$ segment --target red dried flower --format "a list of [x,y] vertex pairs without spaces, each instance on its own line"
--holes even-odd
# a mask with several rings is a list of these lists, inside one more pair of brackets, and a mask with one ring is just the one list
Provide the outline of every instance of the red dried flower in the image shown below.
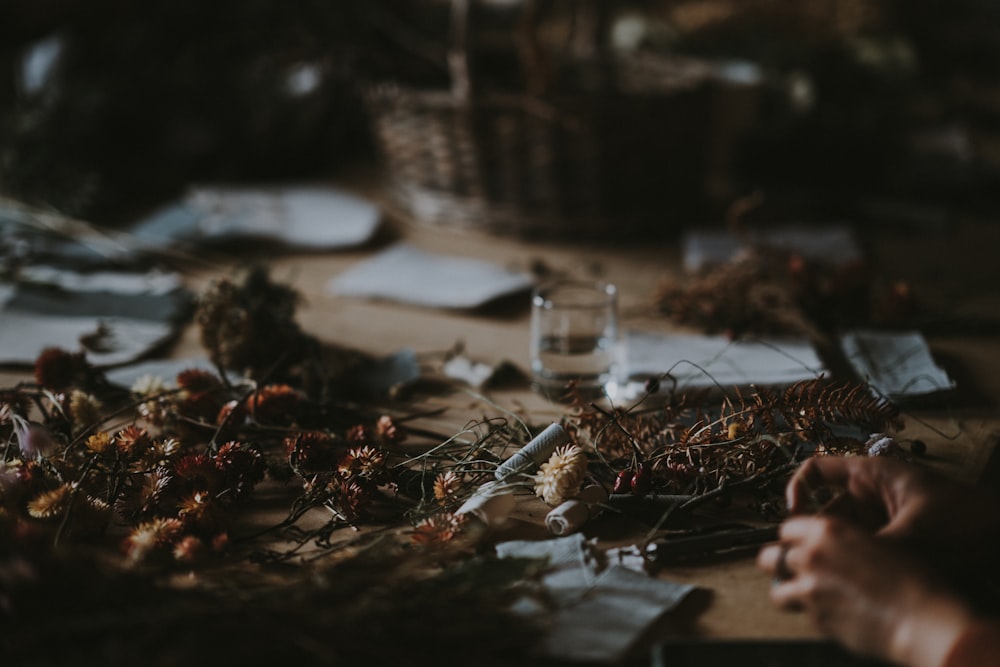
[[188,454],[178,459],[173,467],[174,475],[180,480],[184,482],[187,488],[212,492],[220,488],[222,481],[222,476],[212,459],[205,454]]
[[118,432],[115,437],[115,442],[120,451],[124,454],[130,457],[137,457],[142,455],[152,446],[152,441],[149,433],[146,429],[137,426],[133,424],[125,427]]
[[257,421],[265,423],[278,423],[285,424],[295,422],[302,410],[303,398],[299,391],[288,385],[279,385],[268,385],[261,388],[254,394],[247,399],[247,408],[254,416]]
[[224,444],[219,448],[214,461],[216,466],[223,476],[226,484],[234,493],[236,497],[240,497],[250,492],[264,478],[265,464],[262,455],[256,448],[236,441],[231,441]]
[[379,482],[384,478],[387,460],[385,451],[366,445],[361,447],[355,447],[344,454],[338,465],[338,472],[346,478],[358,476],[374,481]]
[[43,350],[36,359],[34,369],[35,380],[38,384],[54,392],[61,392],[86,381],[90,368],[83,353],[71,353],[60,348],[52,347]]
[[371,434],[369,428],[363,424],[357,424],[348,429],[346,436],[347,441],[351,444],[356,445],[363,445],[371,443],[374,439]]
[[176,381],[178,387],[192,393],[196,393],[211,392],[222,388],[224,385],[221,379],[214,373],[200,369],[189,369],[177,374]]
[[192,392],[177,404],[177,411],[179,415],[196,421],[214,423],[222,406],[221,400],[211,392]]
[[174,545],[173,554],[175,560],[185,563],[195,563],[203,560],[207,552],[207,548],[203,541],[194,535],[187,535],[182,538]]
[[338,455],[343,447],[342,441],[324,432],[318,431],[305,431],[285,438],[284,443],[285,449],[292,465],[308,471],[318,471],[332,469],[336,464]]
[[406,432],[395,423],[392,418],[387,415],[383,415],[377,421],[375,427],[376,436],[380,442],[388,444],[399,444],[406,440]]

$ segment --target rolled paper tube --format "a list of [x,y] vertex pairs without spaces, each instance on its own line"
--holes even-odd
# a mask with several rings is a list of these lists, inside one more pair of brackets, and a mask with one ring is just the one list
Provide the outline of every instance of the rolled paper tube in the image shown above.
[[600,486],[595,485],[585,488],[576,498],[565,501],[548,513],[545,518],[545,524],[551,534],[558,536],[563,536],[575,532],[591,518],[600,512],[600,504],[606,501],[608,497],[606,491]]
[[515,496],[507,490],[503,490],[497,482],[487,482],[479,487],[456,512],[456,514],[471,514],[488,526],[492,527],[502,524],[514,509],[516,504]]
[[558,423],[552,423],[545,429],[504,462],[499,465],[495,472],[496,480],[504,480],[511,475],[528,473],[534,471],[551,456],[556,447],[568,444],[570,440],[569,435]]

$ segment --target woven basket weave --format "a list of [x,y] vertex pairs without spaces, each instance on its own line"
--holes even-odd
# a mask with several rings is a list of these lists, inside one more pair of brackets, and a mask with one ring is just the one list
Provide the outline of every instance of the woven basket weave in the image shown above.
[[515,236],[565,239],[621,237],[667,230],[677,217],[695,215],[704,202],[704,177],[711,91],[704,71],[690,62],[670,62],[654,59],[580,61],[574,65],[581,80],[595,72],[612,78],[616,85],[593,92],[551,92],[540,96],[479,92],[469,80],[468,51],[463,38],[451,56],[452,86],[450,90],[424,90],[384,84],[367,90],[366,103],[385,169],[390,197],[418,220],[458,227],[473,227]]

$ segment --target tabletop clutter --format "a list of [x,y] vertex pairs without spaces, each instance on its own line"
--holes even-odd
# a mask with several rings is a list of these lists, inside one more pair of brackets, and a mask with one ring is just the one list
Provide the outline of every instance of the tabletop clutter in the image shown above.
[[[434,554],[439,568],[492,554],[541,562],[529,582],[534,589],[507,609],[544,626],[541,654],[576,660],[620,661],[656,620],[679,604],[697,586],[672,582],[663,569],[672,543],[690,557],[757,544],[772,537],[781,483],[799,460],[812,455],[921,455],[916,440],[895,435],[902,422],[897,403],[955,388],[917,330],[884,328],[857,315],[820,342],[804,303],[840,295],[806,286],[809,270],[833,275],[860,262],[861,253],[847,227],[777,229],[753,238],[692,232],[685,244],[683,281],[650,296],[650,314],[681,323],[671,330],[639,330],[619,307],[620,289],[607,280],[555,280],[481,259],[440,254],[404,241],[369,247],[382,217],[376,206],[348,192],[326,187],[242,189],[201,187],[130,228],[111,234],[6,200],[0,208],[0,247],[6,268],[0,278],[0,362],[32,367],[34,378],[0,390],[0,502],[5,558],[47,555],[52,545],[95,544],[118,556],[119,567],[156,576],[182,569],[209,572],[254,563],[294,563],[308,551],[347,562],[381,539],[397,540],[400,557]],[[515,363],[523,390],[531,386],[562,415],[549,423],[529,423],[495,404],[496,414],[455,415],[465,426],[449,433],[425,425],[446,410],[411,402],[427,372],[426,350],[403,350],[384,359],[337,347],[335,329],[323,341],[295,324],[295,296],[266,276],[216,278],[203,294],[191,294],[177,271],[147,268],[155,257],[186,258],[238,239],[324,251],[361,249],[365,256],[326,282],[328,296],[477,316],[502,296],[530,299],[529,346]],[[435,369],[459,397],[487,392],[495,364],[457,354]],[[204,357],[155,359],[192,313],[206,348]],[[255,491],[286,501],[287,515],[269,526],[254,525]],[[600,527],[623,521],[643,527],[628,545],[603,543]],[[32,590],[29,576],[0,595],[0,609],[17,614]],[[855,377],[831,377],[825,360],[832,351],[843,356]],[[700,281],[714,281],[717,296],[692,302]],[[832,242],[842,249],[840,266],[818,262]],[[726,313],[729,288],[740,290],[738,314]],[[727,287],[724,272],[741,271],[741,284]],[[741,509],[726,514],[735,497]]]

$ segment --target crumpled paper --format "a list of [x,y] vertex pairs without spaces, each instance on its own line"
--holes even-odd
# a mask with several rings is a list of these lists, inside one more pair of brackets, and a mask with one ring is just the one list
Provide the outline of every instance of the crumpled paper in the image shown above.
[[610,559],[580,534],[542,541],[524,540],[504,542],[495,546],[499,557],[546,558],[550,566],[543,575],[541,584],[554,609],[543,609],[527,600],[515,610],[527,614],[548,613],[546,634],[540,647],[545,654],[558,659],[599,662],[616,661],[625,657],[634,643],[662,615],[677,607],[695,587],[652,577],[625,565],[620,559]]

